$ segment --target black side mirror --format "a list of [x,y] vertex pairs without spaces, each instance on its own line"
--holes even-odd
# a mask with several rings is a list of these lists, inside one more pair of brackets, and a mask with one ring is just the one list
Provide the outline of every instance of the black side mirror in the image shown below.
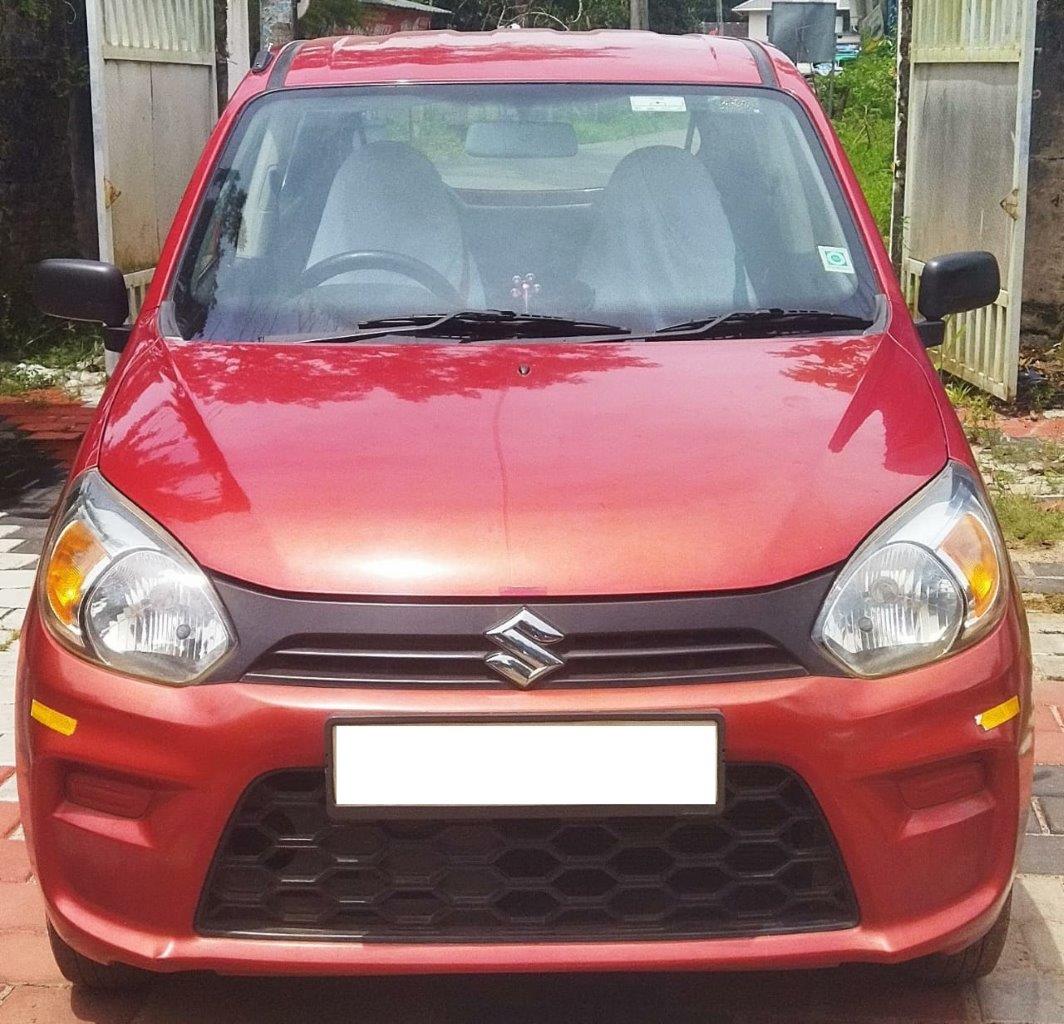
[[984,307],[996,301],[1001,289],[1000,271],[996,258],[990,252],[972,251],[955,253],[934,258],[926,262],[921,276],[918,309],[922,318],[916,325],[925,347],[933,347],[943,343],[945,336],[945,325],[942,319],[947,315],[966,312]]
[[82,259],[48,259],[38,264],[35,269],[33,285],[34,298],[39,309],[47,315],[71,320],[92,322],[116,329],[124,324],[129,314],[128,296],[124,279],[120,270],[112,264]]

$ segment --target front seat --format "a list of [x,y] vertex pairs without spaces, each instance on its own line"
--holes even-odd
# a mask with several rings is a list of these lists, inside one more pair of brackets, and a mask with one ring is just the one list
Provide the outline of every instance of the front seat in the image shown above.
[[[441,273],[473,308],[484,305],[483,289],[466,245],[457,204],[433,164],[421,153],[403,142],[381,141],[355,147],[338,169],[325,202],[319,227],[306,266],[342,252],[376,250],[398,253],[419,259]],[[399,296],[409,292],[420,293],[421,302],[429,301],[429,308],[438,308],[440,300],[426,300],[424,290],[408,278],[387,271],[367,270],[337,277],[334,282],[346,281],[383,287]]]
[[716,311],[748,306],[746,276],[737,262],[736,246],[719,194],[705,165],[686,150],[668,146],[654,146],[632,151],[617,164],[599,200],[581,266],[580,279],[593,289],[595,318],[625,321],[637,326],[660,327]]

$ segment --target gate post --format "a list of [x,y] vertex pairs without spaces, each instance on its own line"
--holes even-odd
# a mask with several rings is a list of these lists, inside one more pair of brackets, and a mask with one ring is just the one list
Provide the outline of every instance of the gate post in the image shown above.
[[895,136],[893,167],[893,187],[889,243],[889,250],[895,271],[901,279],[904,247],[903,241],[906,176],[910,66],[910,51],[914,0],[898,0],[896,39],[897,63]]

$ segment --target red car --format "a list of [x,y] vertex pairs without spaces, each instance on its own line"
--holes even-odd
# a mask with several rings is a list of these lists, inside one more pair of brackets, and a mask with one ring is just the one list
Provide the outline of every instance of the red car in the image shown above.
[[181,205],[144,306],[130,330],[122,276],[110,265],[58,260],[40,265],[36,288],[45,312],[106,324],[109,349],[124,350],[53,523],[20,648],[18,746],[23,817],[60,964],[74,982],[105,987],[190,968],[237,974],[761,969],[910,961],[924,977],[955,981],[991,970],[1001,948],[1031,775],[1030,664],[1024,618],[1002,540],[969,448],[924,349],[943,341],[943,316],[993,302],[1000,284],[992,256],[964,252],[928,262],[915,324],[844,154],[812,92],[781,53],[743,40],[521,30],[299,41],[260,59],[220,120]]

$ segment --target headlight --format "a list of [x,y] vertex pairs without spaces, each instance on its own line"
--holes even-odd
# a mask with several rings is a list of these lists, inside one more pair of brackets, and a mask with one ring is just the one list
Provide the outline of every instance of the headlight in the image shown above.
[[837,662],[856,675],[874,677],[908,670],[961,649],[982,635],[999,619],[1005,604],[1007,585],[1007,555],[994,518],[972,473],[959,463],[949,463],[944,471],[882,524],[857,551],[840,574],[829,593],[814,630],[814,638]]
[[176,686],[195,682],[232,648],[233,635],[222,606],[204,573],[173,539],[121,496],[93,469],[78,479],[56,524],[40,578],[42,612],[46,623],[56,638],[82,655],[125,673]]

